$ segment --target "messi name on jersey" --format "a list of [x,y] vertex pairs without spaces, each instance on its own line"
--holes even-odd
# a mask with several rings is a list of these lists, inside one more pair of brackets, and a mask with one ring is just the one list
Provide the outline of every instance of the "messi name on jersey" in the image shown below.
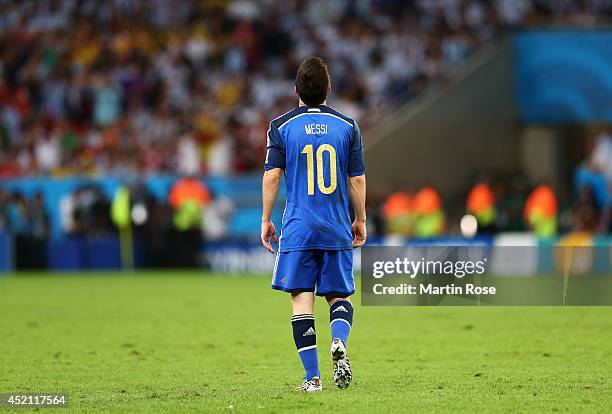
[[305,133],[308,135],[324,135],[328,133],[328,128],[327,124],[306,124],[304,125],[305,129]]

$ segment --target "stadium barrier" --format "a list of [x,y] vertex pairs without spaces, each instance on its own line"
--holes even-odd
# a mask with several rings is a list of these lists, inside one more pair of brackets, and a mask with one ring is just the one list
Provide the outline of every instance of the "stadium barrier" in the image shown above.
[[[491,248],[493,261],[491,269],[494,273],[521,276],[531,276],[558,272],[558,264],[555,259],[555,246],[576,246],[581,248],[580,252],[586,252],[585,248],[593,247],[592,254],[575,258],[582,272],[612,275],[612,238],[580,234],[572,234],[550,241],[539,241],[530,233],[501,233],[493,237],[481,237],[473,239],[465,239],[458,237],[446,237],[422,241],[381,238],[370,238],[368,246],[482,246]],[[115,236],[93,238],[77,237],[60,237],[49,240],[46,251],[48,268],[54,271],[103,270],[121,269],[119,241]],[[218,272],[244,274],[269,274],[274,265],[275,257],[263,249],[257,240],[228,240],[226,241],[206,241],[202,247],[202,257],[207,269]],[[15,270],[14,257],[14,244],[12,239],[6,232],[0,232],[0,274]],[[141,240],[135,239],[134,244],[134,264],[136,268],[143,268]],[[355,250],[354,271],[360,273],[361,250]],[[520,257],[513,257],[507,252],[520,251]],[[524,247],[519,250],[506,247]]]

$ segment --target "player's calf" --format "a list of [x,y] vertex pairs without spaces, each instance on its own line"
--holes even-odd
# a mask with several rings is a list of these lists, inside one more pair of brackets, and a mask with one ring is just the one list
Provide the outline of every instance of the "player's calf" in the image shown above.
[[306,372],[305,377],[305,382],[309,382],[314,378],[320,378],[320,374],[318,364],[318,357],[316,343],[316,336],[314,315],[310,314],[301,314],[292,316],[293,337],[299,355]]
[[330,306],[330,328],[331,326],[332,339],[340,338],[346,347],[347,342],[353,322],[353,307],[350,301],[346,298],[342,298],[338,299],[333,299],[329,300]]

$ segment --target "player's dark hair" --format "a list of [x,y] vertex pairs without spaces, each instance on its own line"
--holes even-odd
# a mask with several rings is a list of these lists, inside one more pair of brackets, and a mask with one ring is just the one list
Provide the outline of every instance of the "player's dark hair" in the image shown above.
[[326,99],[328,93],[330,82],[330,78],[327,65],[320,57],[307,57],[299,67],[296,78],[296,91],[300,98],[306,105],[313,106],[322,104]]

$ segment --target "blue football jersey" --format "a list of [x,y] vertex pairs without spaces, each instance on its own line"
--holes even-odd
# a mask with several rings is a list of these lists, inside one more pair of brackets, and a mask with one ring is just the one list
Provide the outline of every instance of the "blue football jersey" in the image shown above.
[[287,197],[279,241],[279,252],[285,252],[310,249],[339,250],[352,249],[352,237],[349,204],[348,177],[361,175],[365,173],[362,138],[358,125],[354,120],[327,106],[321,105],[315,107],[301,106],[272,121],[267,134],[267,154],[264,169],[282,168],[285,172],[286,190]]

